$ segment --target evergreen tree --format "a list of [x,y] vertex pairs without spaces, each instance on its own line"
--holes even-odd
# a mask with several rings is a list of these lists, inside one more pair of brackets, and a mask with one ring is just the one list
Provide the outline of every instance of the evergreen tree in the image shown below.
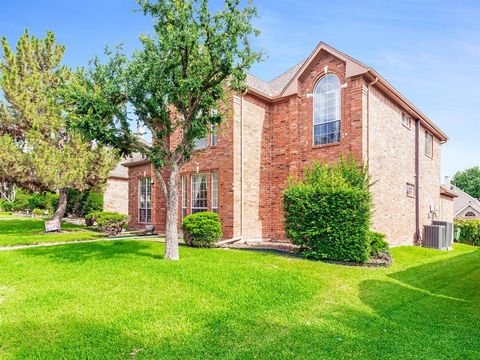
[[14,52],[8,43],[6,37],[2,38],[3,57],[0,63],[0,83],[6,103],[0,106],[0,174],[3,181],[31,189],[57,191],[60,199],[53,219],[60,220],[64,217],[67,200],[67,189],[71,188],[81,190],[98,187],[102,188],[106,182],[109,172],[115,165],[118,159],[115,152],[85,139],[80,133],[67,129],[64,104],[58,100],[58,91],[67,83],[74,80],[75,74],[61,64],[65,48],[55,42],[54,34],[49,31],[43,39],[32,36],[26,31],[18,41]]

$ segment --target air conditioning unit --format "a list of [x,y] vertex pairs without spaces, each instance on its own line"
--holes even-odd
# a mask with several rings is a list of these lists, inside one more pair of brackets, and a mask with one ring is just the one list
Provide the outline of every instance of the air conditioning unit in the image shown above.
[[433,225],[437,225],[444,226],[446,231],[445,240],[446,241],[445,245],[448,250],[452,249],[453,239],[453,233],[454,227],[452,222],[443,221],[439,221],[435,220],[434,222],[433,220]]
[[423,246],[429,248],[437,249],[442,250],[447,250],[448,248],[446,245],[446,230],[445,226],[439,225],[425,225],[424,228]]

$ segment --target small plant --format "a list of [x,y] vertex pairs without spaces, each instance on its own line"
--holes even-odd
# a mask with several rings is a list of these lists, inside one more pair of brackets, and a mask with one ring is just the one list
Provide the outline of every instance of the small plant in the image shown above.
[[112,212],[95,212],[87,215],[90,221],[96,222],[100,231],[107,233],[110,235],[116,235],[120,233],[127,225],[129,220],[129,216],[123,214]]
[[389,254],[389,248],[388,244],[385,240],[385,234],[380,233],[371,231],[369,233],[369,253],[371,258],[378,258],[385,254]]
[[194,214],[188,216],[183,219],[182,227],[183,231],[185,244],[195,247],[213,247],[215,243],[223,237],[220,220],[218,214],[211,212],[202,212]]
[[36,208],[32,210],[32,214],[35,216],[41,216],[45,215],[45,209],[42,209]]

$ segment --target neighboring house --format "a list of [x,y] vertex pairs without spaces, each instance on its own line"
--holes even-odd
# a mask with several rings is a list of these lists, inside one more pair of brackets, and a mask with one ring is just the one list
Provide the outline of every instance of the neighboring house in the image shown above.
[[[480,219],[480,201],[453,185],[449,185],[450,189],[455,193],[456,197],[453,202],[454,210],[454,217],[457,219]],[[447,188],[449,183],[447,179]]]
[[106,187],[104,194],[104,211],[109,212],[118,212],[124,214],[128,214],[128,209],[129,197],[128,193],[129,189],[128,176],[128,169],[122,165],[122,162],[130,160],[128,159],[122,159],[122,161],[110,172]]
[[[447,141],[447,136],[425,115],[374,70],[321,42],[308,58],[271,81],[266,82],[249,75],[247,79],[248,92],[230,97],[231,116],[212,136],[197,142],[198,151],[191,162],[182,167],[179,188],[179,219],[191,213],[208,210],[218,212],[221,219],[225,238],[249,240],[258,239],[285,240],[282,204],[283,194],[289,176],[301,176],[303,168],[316,159],[323,162],[334,162],[342,155],[353,155],[356,160],[368,162],[373,181],[373,230],[385,233],[390,244],[414,244],[421,238],[422,227],[435,219],[453,221],[453,194],[440,185],[440,146]],[[152,223],[160,234],[165,228],[165,202],[148,159],[138,158],[124,165],[129,168],[129,186],[131,226],[137,227]],[[174,135],[172,142],[179,141]]]

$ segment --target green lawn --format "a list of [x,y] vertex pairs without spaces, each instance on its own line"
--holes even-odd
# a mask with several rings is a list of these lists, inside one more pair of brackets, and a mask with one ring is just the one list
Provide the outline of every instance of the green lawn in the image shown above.
[[411,247],[393,248],[394,264],[388,269],[348,267],[271,254],[234,250],[181,248],[181,260],[177,262],[162,261],[164,244],[138,241],[119,241],[69,245],[0,252],[0,359],[211,359],[413,359],[480,359],[480,254],[478,248],[457,244],[454,251],[444,252]]
[[0,247],[16,245],[23,245],[54,242],[61,241],[71,241],[86,240],[105,237],[105,235],[97,232],[86,230],[84,226],[80,226],[67,223],[62,223],[62,233],[45,233],[44,221],[43,219],[23,217],[17,217],[0,213]]

